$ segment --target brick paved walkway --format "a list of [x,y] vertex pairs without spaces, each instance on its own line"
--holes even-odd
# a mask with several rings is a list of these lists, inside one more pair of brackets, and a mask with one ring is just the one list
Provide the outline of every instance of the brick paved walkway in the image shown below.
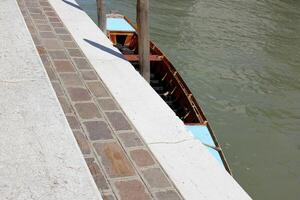
[[47,0],[18,0],[19,5],[27,25],[55,91],[83,154],[96,183],[104,199],[141,200],[147,199],[168,200],[174,200],[181,199],[170,180],[166,177],[163,171],[157,162],[117,104],[81,51],[60,19]]

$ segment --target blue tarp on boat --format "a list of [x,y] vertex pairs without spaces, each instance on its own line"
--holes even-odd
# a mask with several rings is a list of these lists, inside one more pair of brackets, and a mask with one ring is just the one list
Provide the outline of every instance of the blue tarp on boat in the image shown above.
[[[199,139],[202,143],[210,146],[215,147],[215,145],[210,133],[207,127],[203,125],[186,125],[186,127],[195,137],[195,138]],[[213,156],[215,158],[224,166],[220,155],[216,150],[212,148],[207,146],[208,150]]]
[[133,27],[123,18],[107,18],[107,30],[112,31],[128,31],[133,32],[135,31]]

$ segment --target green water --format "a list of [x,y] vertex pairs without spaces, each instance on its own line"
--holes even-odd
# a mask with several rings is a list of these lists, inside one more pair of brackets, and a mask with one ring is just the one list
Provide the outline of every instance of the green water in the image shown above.
[[[300,200],[300,194],[300,1],[293,0],[151,0],[151,37],[168,56],[182,75],[204,109],[217,134],[236,179],[254,199],[265,200]],[[116,10],[128,16],[133,20],[135,15],[135,0],[107,0],[107,6],[109,10]],[[77,0],[94,20],[96,13],[94,0]]]

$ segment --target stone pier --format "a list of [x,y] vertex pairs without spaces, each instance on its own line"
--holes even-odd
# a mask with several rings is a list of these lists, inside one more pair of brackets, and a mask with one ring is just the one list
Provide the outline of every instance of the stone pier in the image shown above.
[[110,42],[74,0],[0,0],[0,124],[0,199],[66,199],[79,200],[83,199],[126,200],[164,200],[235,199],[251,199],[236,182],[213,158],[202,144],[187,132],[182,122],[129,63],[102,50],[99,46],[117,52]]

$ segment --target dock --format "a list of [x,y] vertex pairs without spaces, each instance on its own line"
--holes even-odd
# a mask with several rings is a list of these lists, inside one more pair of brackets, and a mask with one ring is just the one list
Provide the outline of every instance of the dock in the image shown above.
[[120,52],[116,49],[105,35],[74,0],[1,0],[0,6],[0,28],[0,145],[0,199],[70,199],[79,200],[83,199],[108,200],[169,200],[230,199],[243,200],[251,199],[228,172],[209,154],[204,145],[186,130],[183,123],[164,102],[129,62],[117,56]]

